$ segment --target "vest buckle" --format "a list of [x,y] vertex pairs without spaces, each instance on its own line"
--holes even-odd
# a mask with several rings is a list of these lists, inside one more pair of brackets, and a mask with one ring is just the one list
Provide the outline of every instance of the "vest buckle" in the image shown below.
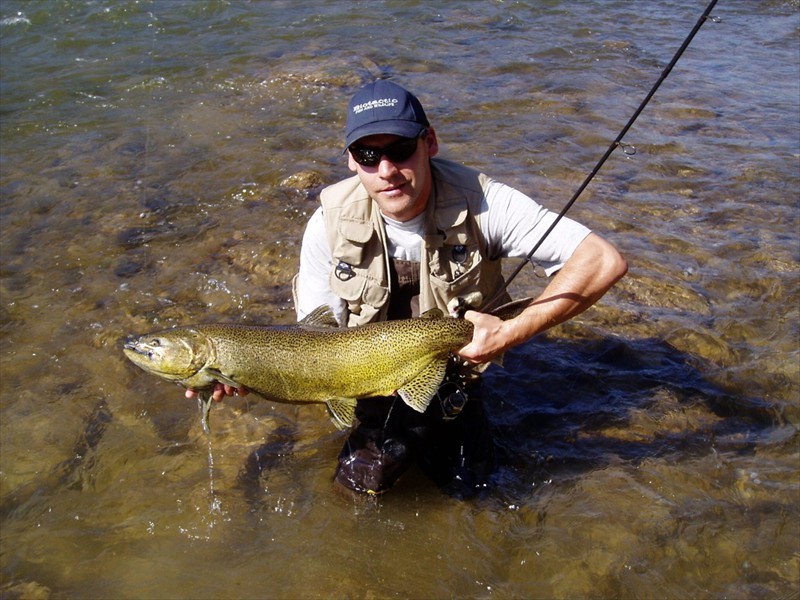
[[356,274],[351,265],[345,262],[340,260],[335,269],[335,275],[339,280],[344,282],[349,280],[353,278]]

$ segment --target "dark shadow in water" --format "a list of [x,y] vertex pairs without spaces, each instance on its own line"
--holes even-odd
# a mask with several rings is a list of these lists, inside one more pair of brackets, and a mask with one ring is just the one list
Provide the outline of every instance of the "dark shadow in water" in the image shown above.
[[631,462],[669,456],[676,460],[704,455],[716,448],[751,453],[760,432],[784,423],[777,409],[764,400],[733,395],[703,377],[703,360],[684,353],[660,339],[625,340],[613,337],[577,341],[542,337],[507,356],[504,369],[492,369],[484,376],[483,395],[498,453],[498,469],[494,478],[494,489],[501,487],[513,494],[513,489],[557,478],[563,481],[619,460]]
[[250,453],[237,477],[237,487],[242,490],[245,498],[253,512],[258,512],[262,507],[267,497],[264,492],[271,471],[280,465],[292,456],[296,440],[296,430],[293,426],[282,425],[270,433],[266,442]]

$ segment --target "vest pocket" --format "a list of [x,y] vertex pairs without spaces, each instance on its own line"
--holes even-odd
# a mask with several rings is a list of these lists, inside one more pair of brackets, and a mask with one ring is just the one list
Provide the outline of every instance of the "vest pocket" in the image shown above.
[[387,287],[376,281],[371,281],[361,269],[352,268],[352,276],[348,278],[339,276],[334,269],[329,279],[331,290],[334,294],[347,302],[350,309],[362,303],[375,307],[382,307],[386,302],[389,291]]
[[467,292],[477,290],[482,268],[482,257],[477,248],[470,250],[464,247],[452,246],[445,246],[431,256],[430,267],[430,281],[436,296],[448,300]]

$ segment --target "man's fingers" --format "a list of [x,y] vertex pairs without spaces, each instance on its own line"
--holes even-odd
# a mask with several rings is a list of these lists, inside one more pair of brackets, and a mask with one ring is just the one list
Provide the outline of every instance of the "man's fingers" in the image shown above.
[[[212,399],[216,402],[221,402],[225,396],[243,396],[248,394],[250,392],[245,388],[237,388],[219,383],[216,384],[212,393]],[[197,391],[188,388],[185,392],[185,398],[192,399],[197,397]]]

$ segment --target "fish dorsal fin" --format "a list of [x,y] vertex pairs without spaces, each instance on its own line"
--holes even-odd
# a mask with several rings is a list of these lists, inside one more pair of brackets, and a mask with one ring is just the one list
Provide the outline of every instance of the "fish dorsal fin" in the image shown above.
[[327,401],[326,404],[332,420],[338,429],[342,430],[350,427],[353,423],[355,416],[356,400],[349,398],[334,398]]
[[426,319],[438,319],[443,318],[444,314],[440,309],[436,308],[432,308],[425,312],[420,315],[419,318]]
[[438,359],[433,361],[416,377],[397,390],[398,394],[408,406],[421,413],[425,412],[431,400],[438,390],[444,378],[447,364],[447,359]]
[[338,327],[339,325],[331,308],[326,305],[322,305],[311,312],[302,319],[299,324],[303,325],[321,327]]

